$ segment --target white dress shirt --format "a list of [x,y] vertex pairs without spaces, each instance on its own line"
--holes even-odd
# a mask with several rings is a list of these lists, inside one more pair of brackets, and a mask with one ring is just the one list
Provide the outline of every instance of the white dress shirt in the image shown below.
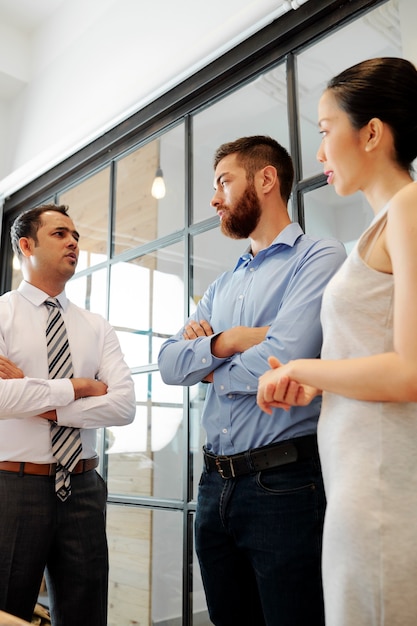
[[[69,381],[50,381],[46,383],[54,406],[48,406],[56,409],[58,424],[80,428],[83,448],[82,457],[87,458],[96,455],[96,429],[101,427],[128,424],[133,421],[135,414],[135,398],[133,381],[128,367],[124,360],[116,333],[110,324],[101,316],[82,309],[69,301],[64,292],[57,296],[66,326],[71,352],[75,378],[83,377],[100,379],[109,386],[106,395],[78,399],[69,401]],[[48,379],[48,365],[45,330],[48,313],[47,308],[43,303],[49,295],[23,280],[18,290],[9,292],[0,297],[0,353],[15,363],[28,378]],[[22,379],[5,381],[16,388],[1,401],[0,440],[0,460],[51,463],[55,461],[51,451],[50,422],[36,416],[45,410],[45,389],[29,410],[29,397],[22,407],[22,415],[16,412],[17,396],[20,392]],[[10,403],[10,417],[6,420],[8,399]]]
[[74,389],[69,379],[44,380],[25,377],[21,379],[0,379],[0,419],[8,419],[12,417],[20,418],[32,416],[42,412],[54,409],[58,406],[65,406],[74,400]]

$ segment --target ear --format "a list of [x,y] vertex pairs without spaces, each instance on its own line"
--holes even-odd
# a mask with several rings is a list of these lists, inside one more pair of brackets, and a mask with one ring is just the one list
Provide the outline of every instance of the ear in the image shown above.
[[267,165],[259,172],[262,176],[261,182],[262,188],[263,193],[269,193],[277,183],[278,176],[277,175],[277,171],[275,167],[271,165]]
[[28,257],[32,255],[32,251],[34,244],[33,240],[29,237],[21,237],[19,240],[19,244],[22,254],[24,257]]
[[384,129],[384,125],[382,121],[378,118],[372,118],[363,128],[361,132],[363,133],[365,151],[369,152],[375,149],[380,143],[383,135]]

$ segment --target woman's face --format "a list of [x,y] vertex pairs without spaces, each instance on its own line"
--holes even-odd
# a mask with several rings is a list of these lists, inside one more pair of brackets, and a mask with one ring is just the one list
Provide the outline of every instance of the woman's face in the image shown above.
[[327,89],[320,98],[318,110],[319,116],[319,130],[322,137],[321,144],[316,157],[323,165],[328,184],[333,184],[338,195],[344,196],[352,194],[362,188],[365,166],[364,158],[365,154],[365,134],[353,127],[347,114],[340,108],[332,91]]

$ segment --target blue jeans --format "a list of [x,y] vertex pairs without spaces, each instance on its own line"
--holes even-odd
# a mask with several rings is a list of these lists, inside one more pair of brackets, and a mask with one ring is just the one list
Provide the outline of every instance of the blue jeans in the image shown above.
[[209,472],[204,468],[200,481],[195,526],[195,542],[211,621],[217,626],[324,626],[324,615],[321,576],[321,551],[325,498],[318,457],[285,465],[257,473],[224,480],[216,471]]

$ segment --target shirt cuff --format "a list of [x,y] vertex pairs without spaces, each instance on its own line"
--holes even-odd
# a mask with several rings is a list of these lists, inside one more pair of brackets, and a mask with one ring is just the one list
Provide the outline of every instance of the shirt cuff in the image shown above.
[[49,385],[51,399],[49,404],[56,407],[65,406],[69,404],[74,401],[74,389],[70,379],[65,378],[63,379],[55,379],[47,381]]

